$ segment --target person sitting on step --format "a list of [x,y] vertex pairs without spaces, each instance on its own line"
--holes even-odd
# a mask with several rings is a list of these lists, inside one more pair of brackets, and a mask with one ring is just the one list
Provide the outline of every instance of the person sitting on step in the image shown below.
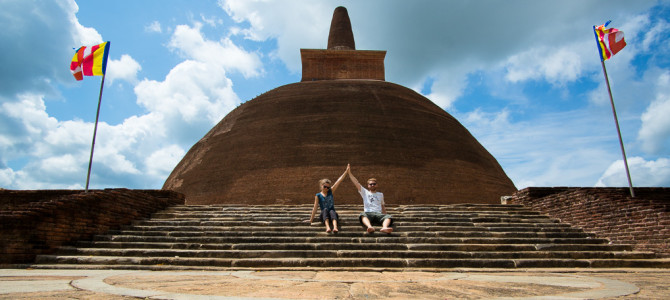
[[383,225],[380,231],[389,234],[393,231],[392,225],[393,221],[392,216],[386,213],[383,193],[377,191],[377,180],[373,178],[368,179],[367,184],[368,188],[367,189],[363,187],[351,172],[350,164],[347,167],[347,172],[351,180],[354,184],[363,199],[364,207],[364,212],[360,214],[359,219],[360,223],[365,227],[368,233],[372,233],[376,230],[372,227],[372,223]]
[[[310,224],[314,219],[316,211],[318,205],[321,211],[320,216],[320,222],[326,225],[326,233],[338,233],[338,227],[337,223],[339,218],[334,206],[334,197],[333,193],[338,187],[348,172],[346,170],[331,187],[330,179],[323,179],[319,181],[320,192],[316,193],[313,209],[309,220]],[[332,222],[332,231],[330,226],[329,221]]]

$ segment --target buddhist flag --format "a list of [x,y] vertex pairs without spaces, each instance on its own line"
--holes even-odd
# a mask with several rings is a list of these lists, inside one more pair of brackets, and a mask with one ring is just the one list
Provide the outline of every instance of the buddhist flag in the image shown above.
[[76,80],[82,80],[84,76],[97,76],[105,74],[108,55],[109,51],[110,43],[109,41],[97,45],[88,47],[84,46],[78,49],[72,59],[70,69]]
[[602,61],[608,60],[626,46],[626,44],[623,31],[613,28],[606,28],[610,21],[602,25],[598,26],[594,26],[594,30],[598,44],[600,56]]

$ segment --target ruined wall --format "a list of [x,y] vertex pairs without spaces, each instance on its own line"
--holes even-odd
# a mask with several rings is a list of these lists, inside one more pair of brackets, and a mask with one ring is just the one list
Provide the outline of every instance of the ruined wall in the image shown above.
[[507,204],[522,204],[534,210],[551,216],[569,224],[583,228],[586,232],[594,232],[600,237],[609,238],[614,244],[633,244],[635,250],[656,252],[658,257],[670,257],[670,188],[635,188],[636,197],[632,199],[628,188],[577,188],[556,187],[552,188],[527,188],[517,192],[507,200]]
[[146,190],[106,189],[87,192],[68,190],[44,190],[28,191],[0,190],[0,264],[31,263],[38,254],[53,253],[58,247],[83,239],[88,239],[97,234],[101,234],[111,229],[116,229],[135,220],[146,218],[157,211],[176,204],[184,204],[184,195],[175,192],[164,190]]

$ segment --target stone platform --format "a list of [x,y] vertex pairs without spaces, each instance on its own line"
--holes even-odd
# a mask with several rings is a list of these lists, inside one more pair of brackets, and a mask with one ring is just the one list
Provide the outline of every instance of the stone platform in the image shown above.
[[43,299],[52,298],[85,299],[322,299],[556,299],[668,299],[670,295],[670,269],[530,269],[524,270],[494,269],[455,269],[438,272],[410,271],[406,272],[308,271],[152,271],[108,270],[58,270],[0,269],[0,299]]
[[657,258],[652,252],[633,251],[632,246],[610,244],[609,241],[517,205],[463,204],[459,205],[412,205],[388,207],[387,212],[393,215],[395,229],[392,234],[377,232],[369,235],[358,222],[359,206],[338,205],[340,220],[338,234],[326,233],[323,225],[305,223],[312,209],[311,205],[283,206],[212,205],[208,206],[173,206],[133,225],[96,236],[91,240],[83,240],[74,245],[61,247],[56,253],[39,255],[34,263],[24,266],[39,269],[114,269],[159,271],[164,270],[220,270],[231,271],[251,269],[269,271],[299,270],[308,271],[405,271],[426,270],[437,271],[454,268],[507,268],[514,269],[539,268],[670,268],[670,260]]

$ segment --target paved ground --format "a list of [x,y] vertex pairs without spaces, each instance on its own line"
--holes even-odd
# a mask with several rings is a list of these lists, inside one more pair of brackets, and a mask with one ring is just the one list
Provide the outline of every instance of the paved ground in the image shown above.
[[649,299],[670,299],[670,269],[580,269],[476,270],[454,270],[438,272],[420,272],[416,271],[396,272],[306,271],[141,271],[119,270],[56,270],[0,269],[0,299],[43,299],[47,298],[88,299],[134,299],[138,298],[159,299]]

